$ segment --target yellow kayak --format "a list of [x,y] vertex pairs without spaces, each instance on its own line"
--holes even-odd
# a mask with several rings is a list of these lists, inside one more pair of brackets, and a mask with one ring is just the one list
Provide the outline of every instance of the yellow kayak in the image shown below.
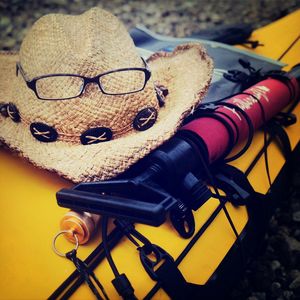
[[[2,229],[0,248],[1,258],[0,281],[1,299],[46,299],[74,270],[74,265],[66,259],[56,256],[51,247],[54,235],[59,231],[59,221],[68,210],[57,206],[55,193],[62,188],[73,187],[72,183],[50,172],[39,169],[5,149],[0,148],[0,171],[1,225]],[[222,210],[181,261],[178,267],[186,280],[192,284],[205,285],[214,278],[215,271],[222,272],[228,258],[236,242],[236,238]],[[300,9],[284,18],[255,31],[250,39],[259,40],[265,46],[256,48],[253,52],[278,60],[299,34]],[[111,253],[121,273],[125,272],[135,290],[135,294],[138,299],[146,297],[156,284],[149,276],[141,264],[138,251],[128,239],[122,238],[118,245],[114,247]],[[191,241],[180,237],[172,227],[171,223],[167,222],[157,228],[139,224],[135,228],[153,243],[163,248],[176,260]],[[251,184],[256,191],[264,194],[270,189],[262,156],[248,177]],[[111,283],[114,278],[109,265],[105,259],[95,268],[95,273],[103,285],[111,300],[120,298]],[[263,145],[263,133],[257,132],[251,145],[246,154],[231,164],[243,171],[247,169]],[[268,148],[271,180],[274,182],[286,161],[277,145],[273,143]],[[239,234],[244,233],[248,222],[247,208],[243,206],[235,207],[227,202],[227,209]],[[194,213],[197,232],[220,203],[217,199],[211,199]],[[281,60],[288,65],[284,69],[288,70],[299,61],[300,44],[299,39]],[[99,231],[87,245],[78,247],[78,256],[83,260],[94,250],[101,241],[101,235]],[[286,129],[293,150],[299,143],[300,121]],[[72,299],[95,299],[87,285],[83,284],[72,294]],[[66,240],[60,238],[58,248],[69,250],[74,246]],[[154,294],[153,299],[165,299],[169,298],[162,288]],[[300,119],[300,104],[294,110],[295,115]]]

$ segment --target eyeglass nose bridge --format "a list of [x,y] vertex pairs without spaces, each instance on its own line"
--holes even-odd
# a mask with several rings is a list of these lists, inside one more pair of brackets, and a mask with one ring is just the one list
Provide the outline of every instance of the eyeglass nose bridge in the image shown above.
[[82,85],[81,96],[84,93],[87,86],[88,85],[92,83],[95,83],[99,88],[102,93],[105,93],[100,84],[99,77],[100,77],[99,75],[91,78],[84,77],[83,79],[84,79],[83,87]]

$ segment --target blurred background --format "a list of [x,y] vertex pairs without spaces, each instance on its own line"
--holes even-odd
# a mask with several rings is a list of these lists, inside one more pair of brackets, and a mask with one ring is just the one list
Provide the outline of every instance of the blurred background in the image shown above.
[[124,22],[128,29],[132,28],[137,24],[141,24],[158,33],[179,37],[184,37],[203,29],[210,28],[216,25],[240,23],[251,23],[257,28],[262,26],[279,18],[300,7],[300,0],[212,0],[208,1],[200,0],[173,0],[165,1],[159,0],[133,1],[117,0],[105,1],[87,0],[83,1],[59,0],[34,1],[14,0],[0,0],[0,49],[5,50],[17,50],[26,32],[40,16],[50,13],[61,13],[78,14],[94,6],[99,6],[111,12],[116,15]]
[[[151,30],[161,34],[178,37],[188,36],[201,30],[224,24],[248,23],[252,24],[254,28],[258,28],[286,15],[300,8],[300,0],[239,0],[182,1],[178,0],[166,1],[159,0],[145,1],[125,1],[121,0],[103,1],[88,0],[84,1],[57,0],[47,1],[30,1],[16,0],[6,1],[0,0],[0,50],[18,50],[25,33],[40,16],[50,13],[59,13],[78,14],[94,6],[99,6],[111,12],[119,17],[129,29],[141,23]],[[239,282],[229,299],[267,300],[272,299],[300,300],[300,200],[300,157],[295,167],[291,191],[287,191],[283,204],[276,212],[272,220],[266,237],[264,246],[259,257],[250,264],[243,279]]]

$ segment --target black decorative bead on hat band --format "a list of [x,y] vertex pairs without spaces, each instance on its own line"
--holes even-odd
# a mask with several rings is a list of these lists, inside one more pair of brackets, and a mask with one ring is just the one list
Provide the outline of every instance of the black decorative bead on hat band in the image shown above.
[[38,140],[42,142],[53,142],[57,140],[58,134],[56,130],[52,127],[46,124],[42,123],[32,123],[30,126],[30,130],[32,135]]
[[0,114],[4,117],[9,117],[16,123],[21,121],[20,115],[18,110],[16,106],[12,103],[0,103]]
[[4,102],[0,103],[0,114],[4,117],[8,117],[7,109],[8,103],[2,103]]
[[168,94],[169,93],[167,88],[165,86],[161,85],[155,84],[155,88],[157,99],[159,103],[160,108],[161,107],[164,106],[165,102],[165,98]]
[[153,107],[148,107],[139,111],[135,118],[133,122],[133,128],[139,131],[143,131],[148,129],[153,126],[157,118],[157,110]]
[[19,123],[21,119],[20,116],[19,112],[16,106],[12,103],[8,103],[6,106],[7,114],[13,121],[17,123],[18,121]]
[[95,144],[108,141],[112,139],[113,134],[111,130],[111,129],[104,127],[94,127],[96,128],[91,128],[82,133],[80,137],[80,140],[83,145],[86,145]]

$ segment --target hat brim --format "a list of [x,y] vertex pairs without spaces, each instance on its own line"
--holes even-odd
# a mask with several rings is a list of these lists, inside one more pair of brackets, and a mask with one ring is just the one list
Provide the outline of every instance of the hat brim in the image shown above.
[[[66,178],[76,182],[102,180],[110,179],[125,171],[132,165],[173,136],[181,124],[182,120],[199,104],[206,93],[212,78],[213,66],[212,60],[207,56],[205,49],[199,44],[194,43],[179,46],[171,53],[159,52],[152,55],[148,60],[154,81],[167,87],[169,92],[165,105],[159,110],[157,122],[146,131],[134,132],[111,141],[92,145],[71,144],[61,141],[50,143],[43,143],[38,141],[32,136],[28,127],[22,123],[15,123],[9,118],[0,117],[0,140],[38,167],[53,171]],[[0,102],[14,102],[13,87],[16,82],[15,69],[19,54],[4,52],[0,55]]]

